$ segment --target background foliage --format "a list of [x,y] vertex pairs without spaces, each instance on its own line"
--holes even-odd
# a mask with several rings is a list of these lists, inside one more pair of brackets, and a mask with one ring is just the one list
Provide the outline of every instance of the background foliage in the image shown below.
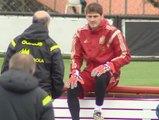
[[38,10],[42,10],[41,9],[48,11],[48,10],[50,11],[54,11],[41,4],[35,0],[0,0],[0,12],[34,12]]

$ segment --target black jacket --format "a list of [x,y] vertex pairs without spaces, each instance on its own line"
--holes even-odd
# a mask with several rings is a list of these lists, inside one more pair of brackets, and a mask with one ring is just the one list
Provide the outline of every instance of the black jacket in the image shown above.
[[38,80],[34,77],[31,75],[18,70],[10,70],[8,71],[3,73],[0,77],[0,119],[3,120],[54,120],[54,116],[52,106],[52,100],[50,99],[47,103],[43,104],[43,101],[50,96],[42,89],[39,87],[38,86]]
[[48,34],[48,29],[41,23],[34,23],[29,27],[20,35],[15,38],[10,44],[7,50],[3,65],[2,66],[1,73],[5,72],[4,71],[8,70],[8,63],[10,58],[14,53],[19,52],[33,55],[34,59],[34,60],[37,64],[37,67],[35,75],[39,80],[40,86],[50,94],[52,95],[54,99],[60,96],[62,93],[64,82],[63,83],[64,71],[64,65],[63,60],[60,49],[56,43],[56,42],[51,39]]

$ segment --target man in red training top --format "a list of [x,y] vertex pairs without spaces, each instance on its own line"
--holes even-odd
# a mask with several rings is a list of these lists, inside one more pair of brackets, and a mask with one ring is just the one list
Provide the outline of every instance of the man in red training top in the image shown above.
[[[130,62],[131,58],[125,39],[121,31],[112,25],[109,24],[107,20],[103,16],[103,9],[101,5],[97,3],[91,3],[86,6],[85,12],[86,18],[88,22],[85,26],[80,29],[75,33],[72,44],[71,63],[71,70],[70,77],[66,83],[67,90],[68,94],[68,104],[71,115],[73,120],[79,120],[80,107],[78,97],[84,97],[87,93],[91,91],[95,91],[96,105],[94,109],[94,115],[93,113],[94,120],[103,120],[102,113],[102,107],[106,90],[110,89],[118,84],[120,76],[120,68]],[[87,62],[85,67],[81,72],[81,68],[83,61]]]

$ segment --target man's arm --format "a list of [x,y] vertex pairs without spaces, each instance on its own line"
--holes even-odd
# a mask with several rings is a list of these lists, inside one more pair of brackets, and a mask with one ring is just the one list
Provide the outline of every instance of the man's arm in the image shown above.
[[1,70],[1,74],[9,69],[9,61],[13,54],[15,54],[16,50],[15,51],[16,44],[15,40],[12,40],[12,41],[9,45],[6,53],[5,54],[4,60],[2,66]]
[[112,44],[112,46],[114,50],[115,56],[117,56],[110,61],[110,63],[111,61],[114,65],[116,69],[119,69],[123,66],[129,63],[131,59],[131,57],[129,49],[126,43],[126,41],[121,31],[120,30],[116,30],[113,34],[115,34],[111,44]]
[[38,87],[36,95],[38,96],[37,101],[39,103],[37,103],[35,108],[37,112],[37,116],[40,116],[38,117],[39,119],[37,120],[55,120],[54,116],[54,112],[52,104],[53,101],[51,96],[48,95],[43,89],[39,88]]
[[82,55],[83,51],[80,41],[79,36],[79,31],[77,31],[77,34],[76,32],[73,38],[72,44],[71,55],[71,63],[70,68],[71,72],[75,70],[76,70],[80,71],[81,65],[82,67],[83,59],[83,53]]
[[64,83],[63,79],[64,77],[64,65],[63,58],[61,52],[59,48],[58,48],[55,50],[54,51],[51,57],[51,62],[52,60],[51,65],[51,71],[52,87],[52,95],[54,99],[55,99],[61,96],[61,95],[63,91]]

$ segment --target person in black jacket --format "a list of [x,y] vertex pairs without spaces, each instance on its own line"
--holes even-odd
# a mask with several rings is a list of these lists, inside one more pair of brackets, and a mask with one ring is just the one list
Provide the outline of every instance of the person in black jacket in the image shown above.
[[[81,13],[84,14],[85,8],[87,4],[86,0],[79,0],[80,3],[82,7],[81,8]],[[75,6],[72,7],[73,12],[77,14],[77,11]]]
[[35,72],[35,76],[39,79],[39,83],[40,87],[44,89],[46,91],[55,99],[61,96],[63,89],[64,84],[63,80],[64,76],[64,64],[60,48],[59,47],[55,41],[50,38],[48,28],[50,20],[50,15],[45,11],[38,11],[34,13],[32,23],[22,34],[16,37],[11,42],[7,50],[3,65],[2,66],[1,73],[8,70],[8,62],[11,56],[17,52],[28,54],[31,54],[34,58],[35,63],[36,61],[37,67]]
[[34,61],[32,56],[27,54],[15,53],[11,58],[9,64],[9,70],[3,73],[0,77],[0,119],[3,120],[54,120],[54,112],[52,106],[52,100],[51,96],[48,95],[47,92],[38,86],[38,79],[33,76],[32,74],[33,74],[35,70],[36,64]]

